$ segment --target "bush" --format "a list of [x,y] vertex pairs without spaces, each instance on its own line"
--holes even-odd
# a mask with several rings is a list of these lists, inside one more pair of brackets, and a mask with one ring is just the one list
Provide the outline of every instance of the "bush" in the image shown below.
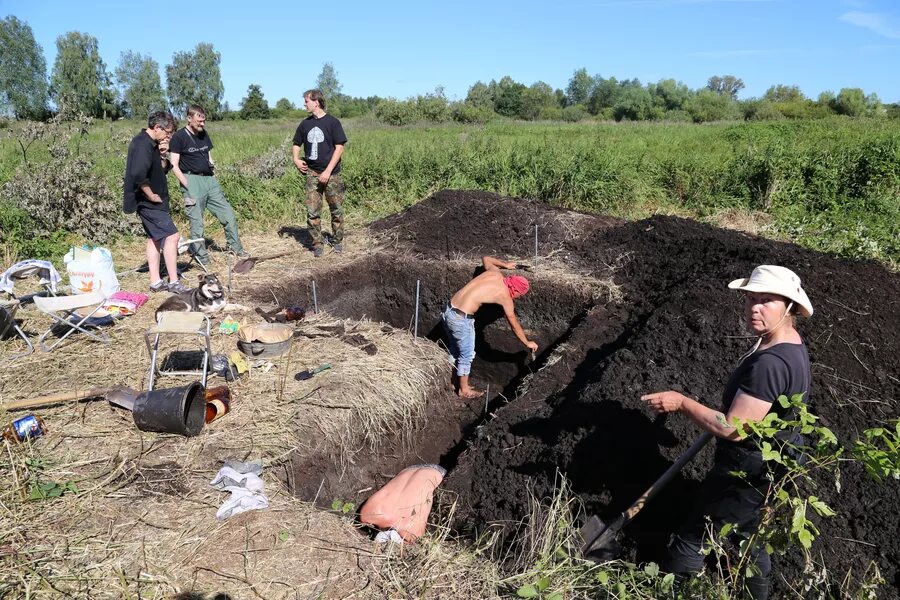
[[571,105],[573,106],[568,106],[562,109],[561,119],[568,122],[577,122],[588,118],[589,114],[585,108],[581,105]]
[[415,103],[410,101],[400,101],[393,99],[385,99],[378,103],[375,108],[375,115],[378,120],[384,123],[395,126],[401,126],[410,124],[421,120],[421,116]]
[[52,236],[61,231],[76,233],[91,241],[104,243],[115,233],[128,231],[131,227],[121,212],[121,193],[112,191],[104,178],[95,173],[93,161],[81,156],[69,148],[69,142],[77,134],[78,144],[90,124],[90,120],[64,123],[61,118],[55,118],[48,123],[34,125],[44,129],[36,139],[50,139],[49,151],[52,168],[42,164],[29,164],[26,158],[0,192],[0,199],[18,207],[31,219],[37,236]]
[[694,122],[699,123],[735,119],[740,116],[740,110],[736,101],[726,94],[719,94],[709,90],[701,90],[686,102],[686,110],[691,116]]
[[447,101],[443,96],[428,94],[428,95],[416,97],[416,110],[424,120],[435,123],[442,123],[448,121],[452,118],[451,112]]
[[784,118],[784,115],[776,109],[774,103],[764,100],[752,100],[743,104],[743,113],[745,120],[752,121],[775,121]]
[[276,179],[285,175],[289,162],[293,166],[289,157],[292,143],[292,137],[288,137],[279,147],[271,149],[259,156],[253,157],[238,164],[234,167],[239,175],[246,177],[251,177],[266,180]]
[[465,102],[456,102],[451,104],[450,109],[453,120],[459,123],[466,124],[484,124],[490,122],[494,117],[494,113],[492,109],[488,107],[481,107]]

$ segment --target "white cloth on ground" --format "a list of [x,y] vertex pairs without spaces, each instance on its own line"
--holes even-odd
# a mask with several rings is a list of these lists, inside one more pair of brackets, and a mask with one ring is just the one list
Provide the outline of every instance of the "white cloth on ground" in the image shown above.
[[217,512],[216,519],[224,520],[236,514],[250,510],[266,509],[269,504],[264,492],[264,482],[259,476],[262,467],[256,463],[242,463],[235,461],[227,461],[225,466],[221,468],[211,483],[212,487],[223,491],[227,491],[232,494],[222,505]]
[[48,285],[51,292],[56,293],[58,283],[62,280],[61,276],[50,261],[35,259],[29,259],[14,264],[0,275],[0,291],[13,295],[14,285],[12,279],[23,279],[30,276],[35,275],[41,278],[41,283]]
[[375,542],[379,544],[385,544],[389,543],[403,544],[403,540],[400,534],[395,529],[387,529],[389,530],[380,531],[375,537]]

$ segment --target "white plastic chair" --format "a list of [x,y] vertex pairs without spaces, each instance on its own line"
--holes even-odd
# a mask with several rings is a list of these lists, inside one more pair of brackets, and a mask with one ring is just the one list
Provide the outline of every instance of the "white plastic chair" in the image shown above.
[[2,362],[11,362],[17,359],[31,354],[34,350],[34,346],[28,337],[15,321],[15,315],[19,307],[19,300],[0,300],[0,339],[3,339],[6,334],[11,330],[26,343],[29,350],[6,357]]
[[[99,311],[106,299],[102,293],[96,291],[89,294],[55,297],[44,297],[36,296],[34,300],[35,306],[42,312],[50,316],[55,322],[39,338],[39,346],[43,352],[50,352],[71,334],[77,331],[98,342],[109,343],[111,340],[107,333],[95,330],[91,331],[84,326],[87,321]],[[65,332],[53,343],[48,346],[43,341],[53,332],[54,326],[58,323],[66,328]],[[86,316],[76,313],[77,309],[94,307]]]

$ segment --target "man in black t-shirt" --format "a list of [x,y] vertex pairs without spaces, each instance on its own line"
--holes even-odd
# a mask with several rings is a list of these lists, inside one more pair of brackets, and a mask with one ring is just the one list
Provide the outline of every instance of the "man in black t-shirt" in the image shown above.
[[[340,174],[342,157],[347,139],[339,120],[325,112],[326,102],[321,90],[313,89],[304,93],[305,108],[311,114],[298,125],[293,141],[292,154],[293,161],[300,172],[306,176],[306,201],[308,230],[311,236],[314,256],[318,257],[323,254],[323,240],[320,215],[324,199],[328,202],[332,223],[332,246],[335,252],[342,252],[343,228],[342,204],[344,199],[345,187]],[[301,146],[304,151],[304,158],[300,157]]]
[[[170,167],[168,160],[168,144],[175,128],[175,121],[170,113],[159,111],[149,115],[147,127],[130,141],[127,155],[123,189],[123,208],[125,213],[137,213],[147,235],[146,255],[150,276],[150,290],[155,292],[162,291],[182,292],[188,289],[178,281],[177,266],[177,244],[180,236],[169,212],[169,199],[166,172]],[[163,255],[169,281],[163,281],[160,275],[160,250]]]
[[[229,250],[240,257],[250,256],[243,247],[239,237],[235,214],[213,173],[214,163],[211,153],[214,145],[205,129],[206,113],[202,107],[193,103],[187,109],[187,125],[173,136],[170,145],[170,157],[173,172],[180,183],[187,215],[190,223],[190,235],[192,239],[204,238],[203,208],[208,208],[223,226]],[[200,263],[206,266],[209,262],[209,256],[204,242],[195,242],[192,246],[191,251]]]

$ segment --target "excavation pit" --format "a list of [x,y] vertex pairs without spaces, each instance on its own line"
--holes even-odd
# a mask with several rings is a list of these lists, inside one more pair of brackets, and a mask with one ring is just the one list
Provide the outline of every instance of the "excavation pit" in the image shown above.
[[[549,271],[528,274],[532,291],[515,302],[517,316],[528,337],[538,343],[540,349],[533,358],[514,336],[499,306],[485,306],[475,317],[477,340],[472,383],[490,395],[466,402],[451,393],[449,361],[434,379],[432,389],[423,390],[428,402],[421,423],[415,424],[415,430],[387,438],[350,469],[331,452],[332,465],[318,457],[305,457],[295,462],[292,485],[300,498],[329,502],[334,498],[348,499],[357,505],[401,468],[421,462],[435,462],[451,470],[474,427],[485,419],[487,413],[515,397],[518,386],[537,369],[582,318],[591,305],[609,295],[610,289],[588,279],[559,286]],[[377,253],[344,266],[318,272],[286,282],[277,293],[283,305],[318,306],[318,310],[350,323],[363,319],[380,322],[392,329],[408,332],[410,344],[447,344],[440,316],[451,295],[481,271],[480,265],[465,261],[427,260]],[[417,281],[418,285],[418,327],[415,322]],[[412,334],[417,328],[420,340],[414,342]],[[303,336],[303,324],[298,325],[299,335]]]

